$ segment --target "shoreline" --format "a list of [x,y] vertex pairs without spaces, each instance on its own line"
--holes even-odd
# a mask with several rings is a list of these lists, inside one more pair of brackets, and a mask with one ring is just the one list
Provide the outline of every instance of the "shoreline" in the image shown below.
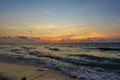
[[77,80],[77,79],[63,73],[63,72],[52,70],[49,69],[44,67],[43,65],[39,64],[40,65],[33,63],[27,62],[14,58],[13,58],[8,55],[0,54],[0,80],[4,79],[7,80],[22,80],[22,78],[26,78],[26,80]]

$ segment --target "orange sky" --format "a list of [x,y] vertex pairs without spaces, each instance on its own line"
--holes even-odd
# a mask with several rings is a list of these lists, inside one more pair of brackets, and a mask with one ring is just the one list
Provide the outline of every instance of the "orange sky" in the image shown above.
[[[43,24],[41,25],[31,25],[26,27],[25,25],[25,27],[11,26],[4,26],[0,27],[0,36],[2,41],[2,37],[13,37],[10,39],[8,39],[8,42],[16,41],[17,43],[17,40],[21,42],[25,42],[28,40],[25,40],[26,38],[24,40],[21,38],[17,39],[18,37],[16,36],[21,36],[29,38],[30,42],[58,42],[56,43],[61,42],[73,42],[77,41],[75,42],[86,41],[98,41],[100,40],[101,42],[101,39],[106,39],[104,40],[109,39],[116,38],[116,39],[120,37],[120,34],[117,33],[120,33],[111,29],[108,30],[108,29],[102,26],[103,27],[93,27],[89,25],[81,25],[83,24],[75,25],[69,25],[53,24]],[[110,33],[113,32],[115,33]],[[3,41],[4,43],[4,40]]]
[[99,41],[104,42],[109,41],[120,42],[120,11],[119,6],[120,8],[119,0],[103,0],[101,1],[95,0],[89,1],[91,0],[69,0],[71,1],[65,0],[18,0],[20,1],[12,0],[13,1],[7,0],[4,0],[0,1],[0,43],[5,42],[82,42]]

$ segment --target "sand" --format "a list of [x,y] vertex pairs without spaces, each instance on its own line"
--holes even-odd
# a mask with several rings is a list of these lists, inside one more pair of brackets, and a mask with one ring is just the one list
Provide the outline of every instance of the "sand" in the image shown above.
[[30,63],[20,60],[13,58],[7,55],[0,54],[0,80],[78,80],[74,78],[63,73],[59,71],[51,70],[47,68],[46,68],[43,66],[39,64],[40,65],[36,64]]

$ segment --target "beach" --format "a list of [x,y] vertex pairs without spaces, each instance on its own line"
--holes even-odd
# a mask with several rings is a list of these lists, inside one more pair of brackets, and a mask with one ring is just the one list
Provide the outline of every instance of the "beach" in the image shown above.
[[120,0],[0,0],[0,80],[120,80],[120,8]]
[[7,55],[4,55],[0,54],[0,80],[78,80],[76,79],[71,77],[59,71],[49,70],[51,69],[46,68],[43,66],[39,64],[30,63],[20,60],[13,58]]

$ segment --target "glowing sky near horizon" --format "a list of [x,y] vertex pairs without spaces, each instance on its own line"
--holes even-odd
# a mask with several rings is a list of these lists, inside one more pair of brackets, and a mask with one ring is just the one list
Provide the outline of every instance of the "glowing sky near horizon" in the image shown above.
[[65,40],[68,42],[71,40],[76,41],[90,39],[92,38],[96,40],[99,39],[110,39],[114,41],[119,41],[120,39],[120,0],[0,0],[0,42],[4,42],[4,41],[8,42],[14,40],[15,40],[19,42],[22,38],[23,42],[26,40],[23,40],[24,39],[28,39],[26,41],[40,41],[53,41],[60,42],[58,41],[64,42]]

